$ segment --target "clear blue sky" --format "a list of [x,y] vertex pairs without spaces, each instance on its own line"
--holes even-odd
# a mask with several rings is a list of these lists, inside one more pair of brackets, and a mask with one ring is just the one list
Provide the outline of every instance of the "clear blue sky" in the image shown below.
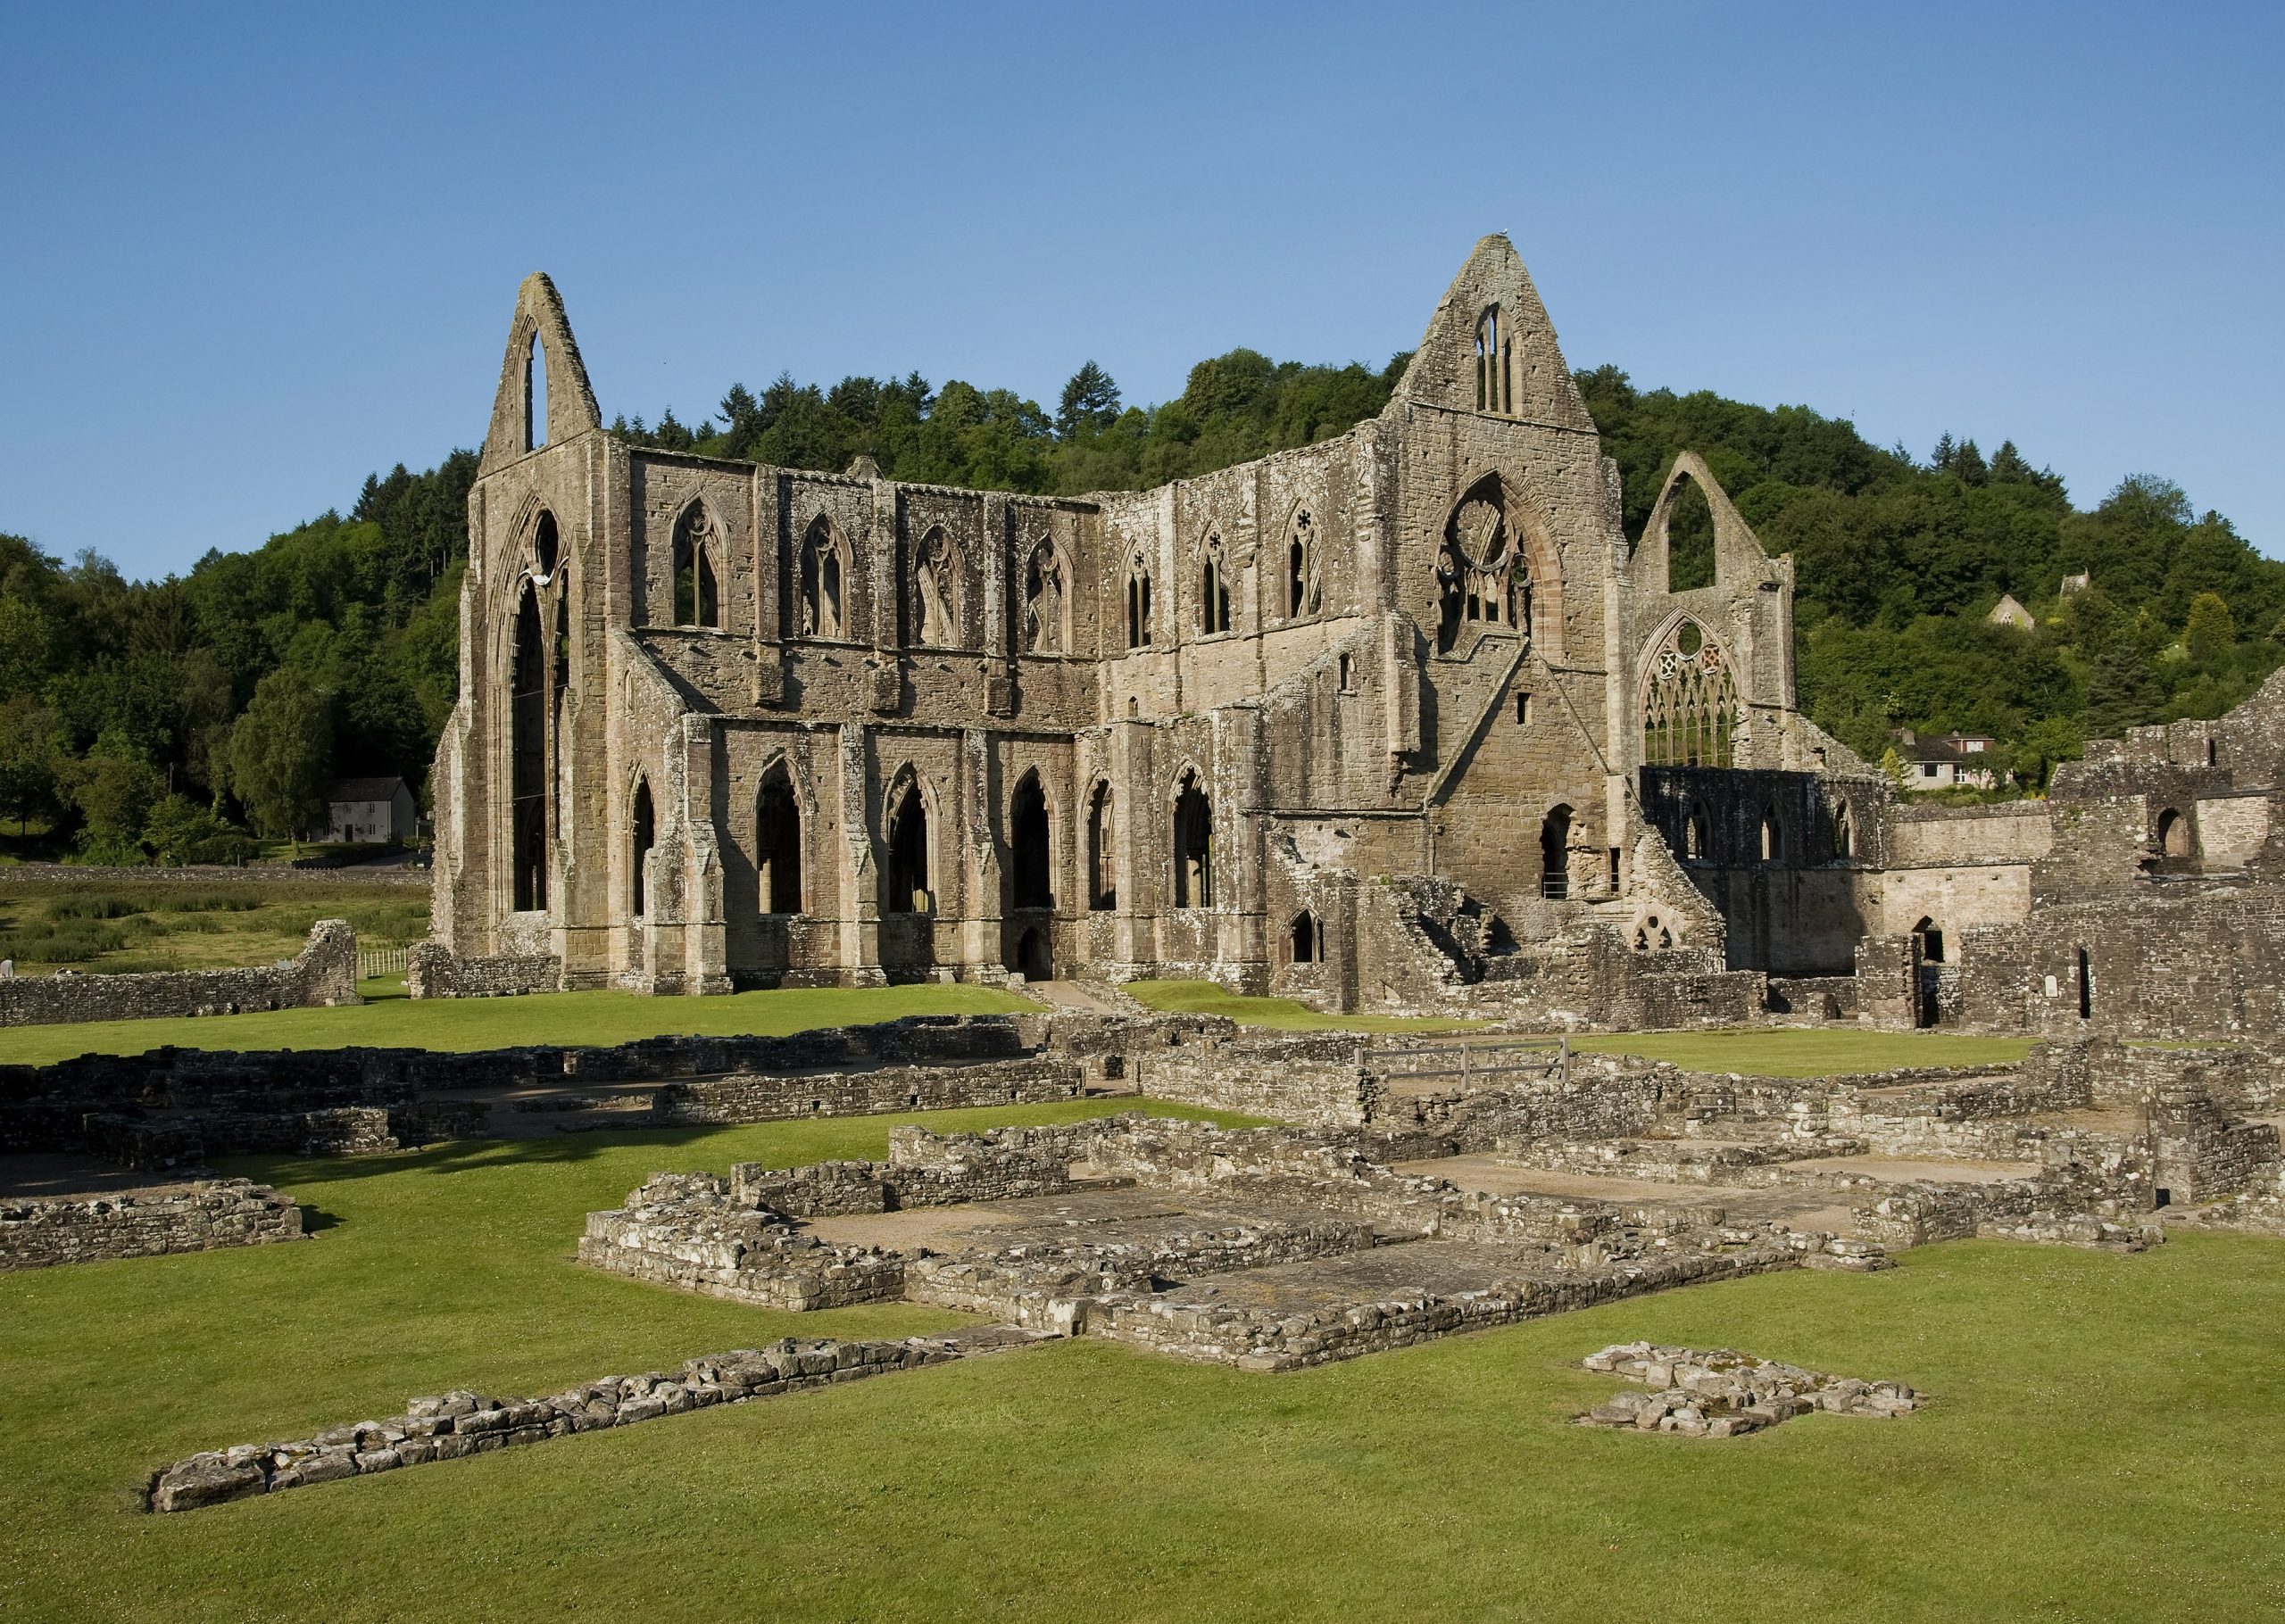
[[2165,474],[2272,554],[2285,553],[2280,171],[2285,15],[2276,5],[1330,7],[471,7],[110,8],[15,4],[0,37],[0,524],[64,556],[92,546],[138,576],[169,573],[353,501],[364,475],[480,439],[518,279],[544,268],[561,286],[605,413],[702,415],[732,382],[894,372],[1012,386],[1049,404],[1081,360],[1099,360],[1136,403],[1176,394],[1191,362],[1241,344],[1284,358],[1371,361],[1408,346],[1476,236],[1504,229],[1533,270],[1573,366],[1616,362],[1639,382],[1813,406],[1924,455],[1940,432],[2016,442],[2088,502],[2129,472]]

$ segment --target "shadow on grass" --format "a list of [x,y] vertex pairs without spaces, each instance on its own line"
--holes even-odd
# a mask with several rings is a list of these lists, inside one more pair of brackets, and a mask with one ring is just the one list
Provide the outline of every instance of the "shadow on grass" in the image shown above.
[[312,1235],[339,1227],[342,1221],[337,1215],[328,1213],[315,1206],[304,1203],[298,1206],[302,1232],[306,1235]]

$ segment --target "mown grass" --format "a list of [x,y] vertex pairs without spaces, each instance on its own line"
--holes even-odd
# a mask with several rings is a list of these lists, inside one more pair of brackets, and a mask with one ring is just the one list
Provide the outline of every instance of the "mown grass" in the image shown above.
[[1155,1011],[1224,1016],[1248,1025],[1284,1031],[1350,1031],[1364,1032],[1439,1032],[1474,1030],[1487,1023],[1481,1021],[1430,1017],[1323,1014],[1293,998],[1235,994],[1209,980],[1142,980],[1122,984],[1122,990]]
[[768,990],[704,998],[661,998],[612,991],[587,991],[485,999],[411,999],[403,996],[401,977],[360,982],[370,1001],[361,1007],[281,1010],[242,1015],[68,1023],[0,1030],[0,1063],[40,1064],[87,1054],[139,1054],[164,1044],[222,1050],[395,1047],[462,1051],[531,1044],[612,1045],[660,1035],[778,1035],[820,1027],[882,1022],[916,1015],[983,1015],[1029,1011],[1038,1007],[1006,990],[977,985],[927,983],[883,988]]
[[0,884],[0,958],[12,958],[20,974],[44,974],[62,967],[98,974],[267,965],[299,952],[313,923],[330,916],[349,919],[363,945],[393,945],[420,940],[429,932],[429,899],[425,888],[307,881],[248,881],[242,883],[91,880]]
[[1860,1073],[1909,1067],[1987,1065],[2021,1060],[2029,1053],[2030,1039],[1828,1028],[1745,1028],[1731,1030],[1583,1036],[1572,1040],[1574,1049],[1582,1053],[1629,1055],[1668,1061],[1690,1070],[1802,1078]]
[[[1925,1248],[1880,1276],[1791,1273],[1683,1291],[1287,1377],[1246,1376],[1084,1340],[162,1519],[138,1513],[134,1492],[148,1467],[191,1450],[392,1413],[408,1394],[458,1384],[528,1393],[795,1332],[910,1333],[951,1317],[905,1306],[786,1317],[588,1272],[569,1258],[582,1220],[654,1170],[881,1153],[886,1119],[446,1148],[414,1157],[243,1164],[292,1190],[331,1222],[311,1243],[0,1276],[0,1616],[21,1620],[1072,1619],[1982,1620],[2254,1619],[2285,1609],[2285,1561],[2273,1512],[2285,1499],[2285,1243],[2195,1236],[2134,1257],[1989,1242]],[[1935,1395],[1930,1409],[1890,1424],[1817,1417],[1727,1444],[1582,1431],[1565,1421],[1615,1385],[1575,1367],[1591,1347],[1635,1337],[1740,1346],[1833,1371],[1906,1380]],[[932,1114],[932,1127],[1082,1114],[1077,1107]]]

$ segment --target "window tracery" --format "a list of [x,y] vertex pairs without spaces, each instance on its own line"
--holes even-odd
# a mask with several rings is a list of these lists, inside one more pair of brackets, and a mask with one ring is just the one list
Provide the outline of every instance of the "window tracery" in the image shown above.
[[1051,540],[1042,539],[1031,551],[1025,575],[1025,645],[1033,653],[1060,653],[1064,648],[1064,578],[1060,560]]
[[1471,494],[1460,503],[1449,522],[1436,568],[1440,606],[1438,651],[1450,652],[1467,623],[1506,624],[1524,632],[1528,641],[1532,586],[1526,565],[1512,540],[1495,485]]
[[1741,708],[1728,663],[1718,647],[1695,619],[1682,618],[1651,656],[1643,706],[1643,761],[1648,766],[1733,766],[1734,749]]

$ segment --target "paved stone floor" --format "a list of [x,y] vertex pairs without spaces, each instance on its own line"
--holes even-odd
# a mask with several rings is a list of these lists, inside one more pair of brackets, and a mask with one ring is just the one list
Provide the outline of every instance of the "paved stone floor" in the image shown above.
[[1277,1222],[1302,1224],[1323,1221],[1322,1214],[1232,1201],[1225,1196],[1208,1200],[1185,1200],[1181,1193],[1109,1184],[1062,1195],[969,1206],[916,1208],[885,1214],[816,1218],[803,1224],[808,1233],[835,1246],[869,1246],[908,1254],[922,1248],[940,1253],[1004,1248],[1031,1243],[1135,1246],[1174,1233]]
[[1486,1289],[1538,1273],[1516,1250],[1450,1241],[1416,1240],[1361,1252],[1215,1275],[1176,1286],[1159,1297],[1169,1305],[1222,1305],[1278,1315],[1342,1308],[1414,1292],[1444,1296]]

